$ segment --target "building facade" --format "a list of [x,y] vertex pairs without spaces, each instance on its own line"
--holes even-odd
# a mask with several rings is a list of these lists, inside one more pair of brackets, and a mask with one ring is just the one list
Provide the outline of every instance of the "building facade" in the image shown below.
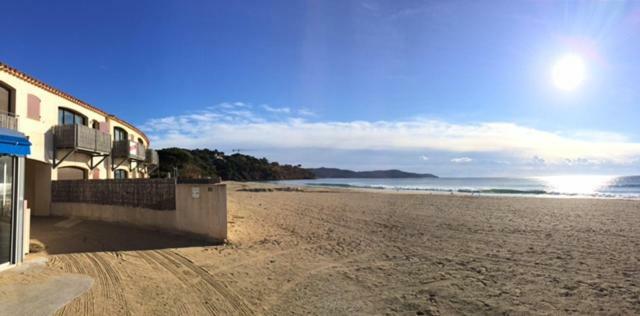
[[31,144],[30,154],[25,157],[24,196],[27,206],[33,215],[48,215],[51,201],[51,180],[88,179],[148,178],[158,164],[157,152],[149,148],[149,140],[145,134],[133,125],[121,119],[38,80],[5,64],[0,63],[0,127],[17,131],[25,135]]
[[23,229],[25,225],[24,192],[25,157],[30,154],[30,143],[25,135],[14,130],[4,128],[0,128],[0,271],[22,261],[26,244],[28,249],[28,241],[24,241],[25,236]]

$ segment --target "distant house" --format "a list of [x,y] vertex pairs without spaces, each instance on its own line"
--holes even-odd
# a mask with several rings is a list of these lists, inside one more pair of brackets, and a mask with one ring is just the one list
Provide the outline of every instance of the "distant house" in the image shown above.
[[0,63],[0,208],[0,253],[0,267],[20,260],[20,232],[22,212],[25,205],[36,215],[49,215],[51,200],[51,180],[89,179],[149,178],[149,174],[158,163],[157,153],[149,147],[149,140],[145,134],[130,123],[36,79],[7,65]]

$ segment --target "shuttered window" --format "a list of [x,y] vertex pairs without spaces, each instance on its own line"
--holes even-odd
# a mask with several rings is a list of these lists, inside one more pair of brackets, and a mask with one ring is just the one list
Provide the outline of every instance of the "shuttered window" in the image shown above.
[[105,121],[103,122],[99,122],[99,126],[100,130],[101,131],[105,133],[109,133],[110,129],[110,125],[109,122]]
[[41,101],[38,97],[34,96],[36,95],[28,94],[27,99],[27,117],[31,119],[38,120],[40,120],[40,113]]

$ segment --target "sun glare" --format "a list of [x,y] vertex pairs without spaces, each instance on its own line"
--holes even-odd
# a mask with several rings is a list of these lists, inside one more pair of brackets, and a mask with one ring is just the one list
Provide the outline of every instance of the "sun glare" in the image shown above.
[[538,177],[546,183],[549,191],[557,193],[568,194],[593,194],[599,189],[610,183],[616,177],[612,176],[601,176],[579,175],[568,176],[554,176]]
[[574,90],[581,85],[585,78],[586,73],[584,61],[579,55],[571,54],[567,54],[556,61],[552,70],[552,76],[553,84],[559,89],[567,91],[571,91]]

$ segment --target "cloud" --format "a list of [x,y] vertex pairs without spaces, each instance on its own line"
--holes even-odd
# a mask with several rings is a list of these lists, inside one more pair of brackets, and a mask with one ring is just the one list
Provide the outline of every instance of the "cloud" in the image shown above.
[[420,156],[420,159],[424,161],[428,161],[429,159],[429,157],[424,155]]
[[288,107],[279,107],[281,108],[272,107],[268,105],[262,105],[263,109],[264,109],[269,112],[276,113],[280,113],[289,114],[291,111],[292,110]]
[[209,109],[216,108],[216,107],[224,109],[244,108],[251,108],[251,105],[243,102],[223,102],[213,107],[209,107]]
[[473,161],[474,160],[468,157],[460,157],[458,158],[454,158],[450,160],[451,162],[456,163],[469,163]]
[[303,108],[297,111],[298,114],[302,116],[306,116],[313,117],[318,115],[314,112],[310,110]]
[[271,149],[307,149],[429,151],[459,154],[462,159],[470,154],[488,154],[500,156],[502,160],[511,157],[523,162],[530,161],[534,164],[582,165],[587,164],[631,164],[640,157],[640,143],[631,141],[623,135],[610,132],[593,131],[576,133],[568,132],[551,132],[507,122],[490,122],[459,124],[438,120],[365,121],[321,121],[313,122],[290,116],[293,111],[280,111],[283,115],[276,119],[263,117],[247,108],[236,108],[212,107],[200,112],[150,119],[142,125],[157,148],[176,146],[191,148],[234,148],[240,147]]

